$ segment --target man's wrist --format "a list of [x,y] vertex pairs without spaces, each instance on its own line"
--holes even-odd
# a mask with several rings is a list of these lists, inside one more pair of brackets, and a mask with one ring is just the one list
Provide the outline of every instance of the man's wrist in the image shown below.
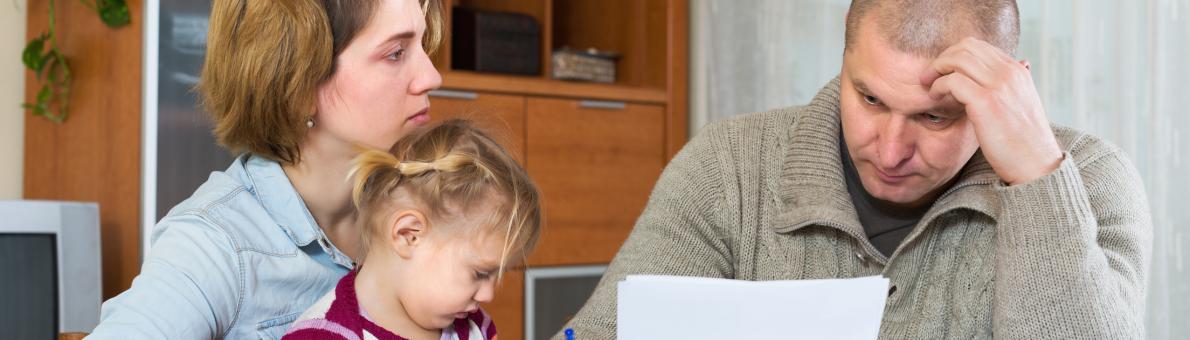
[[1057,171],[1065,159],[1066,155],[1065,152],[1057,152],[1057,157],[1052,159],[1047,166],[1038,168],[1040,169],[1035,174],[1017,179],[1003,179],[1006,185],[1011,186],[1016,186],[1030,183],[1044,177],[1051,175],[1056,171]]
[[1086,215],[1091,211],[1090,198],[1079,170],[1067,154],[1056,170],[1033,181],[1014,186],[998,185],[996,189],[1001,201],[1001,211],[998,219],[1000,236],[1010,243],[1019,246],[1053,246],[1067,242],[1084,242],[1095,233],[1083,221],[1094,221],[1094,217]]

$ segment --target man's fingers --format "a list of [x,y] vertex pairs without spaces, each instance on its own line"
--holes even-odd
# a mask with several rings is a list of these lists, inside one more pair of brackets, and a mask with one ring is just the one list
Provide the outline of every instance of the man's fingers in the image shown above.
[[938,56],[921,76],[919,80],[923,86],[930,86],[940,77],[956,72],[964,73],[981,85],[986,85],[995,80],[996,75],[1005,63],[1011,63],[1015,61],[1008,54],[998,48],[978,39],[972,38],[966,38],[949,47]]
[[970,78],[960,73],[952,73],[936,79],[930,88],[929,94],[932,99],[939,100],[944,100],[949,96],[964,106],[975,101],[982,92],[982,88],[974,81]]
[[989,65],[1002,64],[1006,64],[1015,62],[1012,56],[1000,48],[985,41],[973,38],[968,38],[963,40],[963,44],[983,61]]
[[920,77],[920,83],[922,86],[929,87],[936,82],[936,80],[947,74],[952,73],[953,69],[948,69],[937,67],[932,62],[926,69],[926,70]]
[[968,50],[961,50],[955,53],[944,54],[940,56],[932,62],[929,68],[931,71],[924,75],[934,79],[927,79],[923,75],[923,80],[930,80],[930,83],[924,83],[922,84],[928,86],[938,79],[944,76],[955,73],[961,73],[977,83],[981,85],[987,85],[995,79],[995,75],[990,67]]

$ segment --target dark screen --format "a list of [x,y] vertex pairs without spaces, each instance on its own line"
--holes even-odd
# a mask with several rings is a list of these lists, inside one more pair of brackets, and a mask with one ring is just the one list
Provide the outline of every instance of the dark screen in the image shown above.
[[56,339],[58,331],[57,265],[55,236],[51,234],[0,234],[0,329],[6,339]]
[[535,295],[534,302],[534,315],[526,317],[534,317],[534,340],[548,339],[560,331],[567,321],[575,315],[595,290],[601,277],[600,275],[588,276],[538,279],[535,284],[535,292],[528,292]]

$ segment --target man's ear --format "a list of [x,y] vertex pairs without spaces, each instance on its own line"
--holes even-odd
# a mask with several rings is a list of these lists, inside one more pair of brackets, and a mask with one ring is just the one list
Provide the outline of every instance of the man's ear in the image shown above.
[[424,239],[428,232],[428,221],[425,215],[420,212],[413,210],[400,210],[393,213],[393,217],[388,220],[390,221],[387,236],[387,241],[390,247],[401,257],[406,259],[410,258],[417,247],[424,243]]

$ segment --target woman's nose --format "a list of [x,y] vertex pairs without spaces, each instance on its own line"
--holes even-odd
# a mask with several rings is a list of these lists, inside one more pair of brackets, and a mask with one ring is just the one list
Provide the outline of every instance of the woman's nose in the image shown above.
[[442,85],[442,79],[441,75],[435,67],[427,54],[423,50],[415,59],[415,74],[409,89],[412,95],[419,95],[427,93],[428,91],[436,89]]

